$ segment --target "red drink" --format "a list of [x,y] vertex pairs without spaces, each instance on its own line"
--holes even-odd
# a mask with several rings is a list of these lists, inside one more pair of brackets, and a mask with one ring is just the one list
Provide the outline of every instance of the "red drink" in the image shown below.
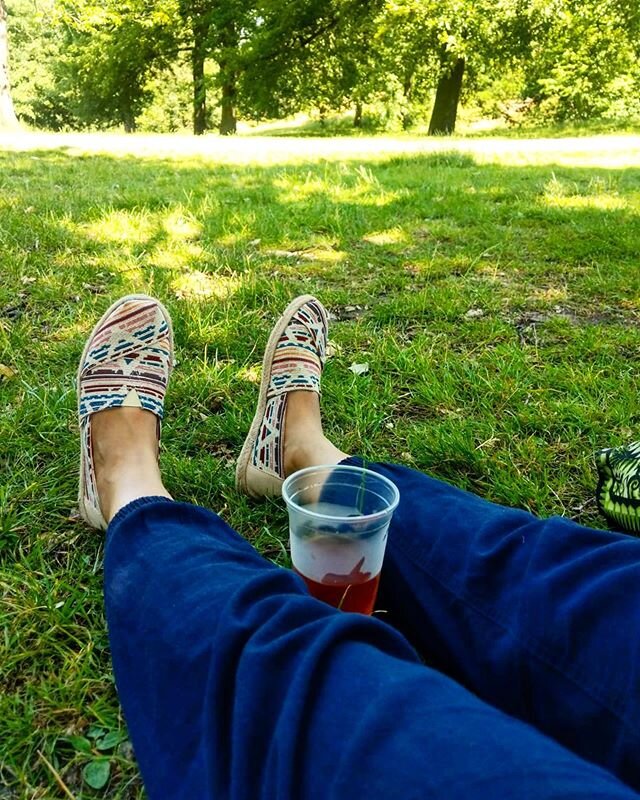
[[294,567],[294,571],[303,578],[311,595],[316,598],[344,611],[350,611],[370,615],[373,611],[380,579],[380,573],[373,577],[368,573],[359,572],[364,558],[349,575],[339,575],[328,573],[324,576],[321,582],[316,581],[305,576]]

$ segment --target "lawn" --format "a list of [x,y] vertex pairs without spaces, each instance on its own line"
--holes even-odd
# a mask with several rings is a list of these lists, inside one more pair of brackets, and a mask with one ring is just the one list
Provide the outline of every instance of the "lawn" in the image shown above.
[[[140,290],[158,296],[174,315],[178,364],[170,386],[161,460],[167,486],[175,497],[212,507],[271,559],[286,565],[286,515],[280,503],[256,504],[235,493],[234,462],[253,414],[263,346],[278,312],[298,293],[315,293],[333,313],[332,354],[324,378],[323,405],[328,433],[342,449],[373,459],[401,461],[504,503],[601,526],[594,501],[593,450],[639,438],[638,371],[640,348],[640,138],[622,136],[544,140],[500,139],[421,140],[413,138],[310,139],[145,137],[25,136],[0,141],[0,571],[2,635],[0,646],[0,798],[138,798],[143,794],[114,689],[101,596],[103,537],[78,521],[75,371],[85,338],[106,307],[122,294]],[[350,371],[352,364],[369,364],[364,375]],[[107,777],[105,789],[89,788]]]

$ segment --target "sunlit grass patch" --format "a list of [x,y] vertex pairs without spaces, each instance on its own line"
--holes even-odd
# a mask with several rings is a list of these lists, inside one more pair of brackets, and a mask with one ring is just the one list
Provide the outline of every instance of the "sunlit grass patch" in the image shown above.
[[147,263],[151,266],[169,270],[184,270],[192,268],[195,264],[200,264],[205,258],[205,251],[199,243],[167,241],[169,242],[160,242],[152,246],[146,255]]
[[550,206],[561,208],[593,208],[603,210],[621,210],[630,208],[628,200],[620,195],[615,184],[610,178],[606,179],[600,177],[592,178],[588,183],[560,180],[554,173],[544,186],[544,200]]
[[[288,164],[294,166],[324,161],[354,162],[365,170],[391,156],[442,155],[451,161],[451,154],[465,155],[480,163],[500,163],[512,166],[532,166],[550,164],[597,167],[605,169],[625,168],[640,161],[640,136],[631,134],[551,137],[540,137],[539,133],[513,131],[509,135],[486,137],[429,137],[413,135],[345,137],[297,138],[239,136],[235,137],[160,135],[76,134],[50,134],[38,132],[5,133],[0,135],[0,144],[8,150],[24,152],[64,148],[61,158],[85,159],[93,154],[106,154],[115,159],[124,161],[132,156],[143,162],[161,158],[185,168],[198,167],[204,162],[247,167]],[[33,161],[24,168],[37,168],[37,162]],[[39,159],[38,154],[29,159]]]
[[84,225],[83,230],[87,237],[100,242],[121,242],[128,245],[147,241],[157,230],[157,219],[145,212],[114,210],[107,213],[100,218]]
[[183,300],[200,301],[208,299],[212,300],[225,298],[238,289],[240,282],[238,278],[222,275],[210,275],[196,270],[183,273],[172,280],[170,285],[173,292],[178,299]]
[[619,197],[608,195],[597,195],[587,196],[575,195],[573,196],[557,196],[548,198],[549,204],[561,208],[594,208],[602,210],[622,210],[628,208],[627,202],[623,199]]
[[171,238],[192,240],[198,238],[202,232],[202,224],[191,215],[187,215],[178,208],[165,217],[162,223],[165,230]]
[[369,233],[362,237],[364,241],[374,245],[386,245],[403,244],[411,241],[410,236],[404,231],[397,228],[389,230]]
[[262,372],[260,364],[253,364],[255,365],[245,366],[239,369],[236,376],[240,379],[256,385],[260,384]]

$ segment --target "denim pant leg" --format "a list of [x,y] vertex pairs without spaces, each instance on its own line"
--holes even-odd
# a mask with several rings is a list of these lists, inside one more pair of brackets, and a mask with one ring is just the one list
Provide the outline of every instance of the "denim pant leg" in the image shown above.
[[422,665],[401,634],[376,619],[337,611],[308,596],[300,578],[269,563],[213,513],[199,507],[147,497],[124,508],[109,526],[105,562],[106,606],[116,683],[150,800],[291,800],[417,799],[470,800],[516,797],[520,800],[554,798],[632,798],[637,796],[609,773],[581,759],[527,725],[487,705],[446,676]]
[[[378,605],[389,611],[389,620],[402,631],[430,665],[452,677],[489,703],[535,726],[588,760],[601,764],[640,791],[640,540],[623,534],[590,529],[559,517],[541,520],[524,511],[502,507],[408,468],[386,464],[366,465],[395,482],[402,498],[391,525]],[[361,459],[350,459],[344,463],[361,464]]]

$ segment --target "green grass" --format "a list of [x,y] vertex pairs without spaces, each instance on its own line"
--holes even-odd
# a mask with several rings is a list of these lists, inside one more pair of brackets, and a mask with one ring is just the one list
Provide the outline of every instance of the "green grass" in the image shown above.
[[[128,155],[117,139],[48,137],[46,151],[27,138],[0,153],[0,365],[0,556],[2,639],[0,650],[0,798],[67,798],[53,774],[55,769],[74,797],[136,798],[143,794],[129,744],[103,738],[112,731],[126,735],[113,684],[101,597],[103,538],[77,521],[77,453],[74,378],[84,339],[105,308],[124,292],[149,291],[167,304],[174,318],[179,360],[168,396],[161,462],[167,485],[175,497],[212,507],[271,558],[285,564],[286,518],[280,503],[249,503],[233,487],[233,463],[253,414],[261,356],[270,326],[285,304],[302,291],[316,293],[337,318],[330,333],[336,350],[325,371],[323,401],[328,433],[342,448],[372,459],[402,461],[501,502],[525,507],[541,515],[563,513],[586,524],[602,525],[595,508],[593,450],[638,438],[638,356],[640,345],[640,151],[637,140],[582,140],[574,152],[550,142],[529,142],[516,152],[483,137],[476,153],[473,143],[437,142],[416,155],[392,154],[398,143],[381,137],[365,153],[340,149],[318,156],[318,142],[251,140],[230,145],[215,139],[171,158],[172,139],[160,138],[140,156]],[[102,752],[109,758],[112,773],[104,791],[83,784],[82,769]],[[368,374],[354,376],[351,363],[369,362]]]

